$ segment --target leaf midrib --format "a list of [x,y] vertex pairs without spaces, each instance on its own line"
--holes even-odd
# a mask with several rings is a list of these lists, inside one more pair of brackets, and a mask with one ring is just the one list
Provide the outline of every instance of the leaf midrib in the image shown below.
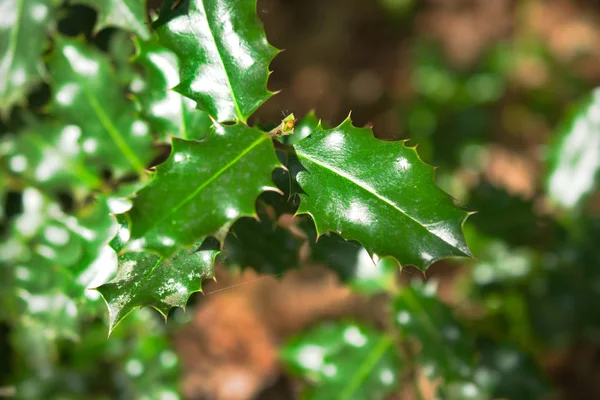
[[[346,179],[361,189],[369,193],[385,203],[389,205],[414,222],[430,234],[434,236],[446,244],[456,249],[456,246],[432,232],[423,224],[397,205],[391,200],[386,197],[381,195],[368,184],[357,179],[347,174],[336,167],[322,162],[321,160],[316,159],[301,151],[300,149],[296,148],[296,152],[300,157],[305,159]],[[461,252],[463,251],[459,248],[458,248]]]
[[133,152],[130,147],[123,138],[120,132],[111,120],[99,101],[96,98],[85,86],[84,88],[84,92],[89,103],[93,110],[96,114],[102,125],[107,131],[121,152],[127,159],[137,172],[141,175],[144,170],[144,166],[141,161]]
[[[237,115],[241,122],[245,124],[247,123],[246,119],[241,111],[240,107],[229,76],[224,60],[215,37],[211,23],[206,8],[204,4],[204,0],[197,1],[201,4],[202,10],[206,20],[207,26],[208,26],[212,41],[214,43],[221,65],[222,65],[224,74],[231,93],[231,97],[233,102],[235,111]],[[195,28],[195,25],[188,14],[185,15],[188,21],[188,24],[197,37],[199,35]]]
[[341,393],[339,399],[344,400],[351,399],[352,397],[360,386],[365,381],[369,374],[374,368],[392,343],[392,338],[384,334],[369,352],[358,370],[351,378],[349,383]]
[[[70,170],[78,179],[92,188],[96,188],[100,186],[102,182],[98,177],[85,167],[83,163],[79,161],[75,161],[67,157],[62,153],[58,152],[61,161],[68,166]],[[43,153],[47,147],[54,150],[54,145],[47,140],[47,138],[41,135],[31,135],[30,139],[35,146]]]
[[179,203],[175,206],[171,208],[169,212],[160,217],[155,219],[153,224],[143,232],[146,233],[152,231],[157,226],[163,222],[172,215],[176,213],[179,209],[194,199],[198,194],[239,161],[258,145],[270,138],[266,134],[261,134],[261,136],[241,152],[231,161],[221,168],[200,185]]

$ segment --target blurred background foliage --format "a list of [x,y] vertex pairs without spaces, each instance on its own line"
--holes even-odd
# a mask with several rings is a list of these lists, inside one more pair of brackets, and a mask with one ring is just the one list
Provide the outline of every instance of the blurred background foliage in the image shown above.
[[[314,226],[303,217],[290,218],[295,205],[268,192],[257,201],[261,222],[241,218],[228,236],[216,282],[205,285],[206,296],[194,296],[187,312],[174,311],[167,326],[152,309],[132,313],[107,340],[105,308],[98,298],[81,289],[108,279],[115,271],[56,269],[37,253],[58,255],[63,266],[92,261],[87,241],[48,242],[46,234],[74,230],[66,213],[76,212],[80,222],[101,235],[98,241],[108,241],[116,231],[115,222],[94,217],[98,209],[114,207],[131,189],[91,204],[79,188],[63,187],[58,174],[53,198],[18,184],[9,171],[21,166],[2,161],[2,233],[11,239],[0,246],[0,261],[22,260],[0,270],[0,395],[37,399],[251,399],[325,398],[372,399],[600,398],[600,302],[600,205],[594,178],[600,166],[600,97],[593,89],[600,81],[600,6],[597,1],[517,0],[259,0],[257,9],[271,43],[286,50],[271,65],[270,89],[283,91],[268,101],[251,120],[266,127],[291,112],[301,117],[295,135],[321,118],[326,125],[337,125],[351,109],[356,125],[373,125],[376,135],[385,140],[410,139],[425,162],[441,167],[435,173],[438,184],[475,213],[464,228],[475,260],[438,262],[424,276],[409,266],[400,271],[391,260],[372,260],[359,243],[347,242],[332,233],[315,240]],[[98,16],[91,7],[56,3],[48,30],[80,37],[107,56],[118,83],[143,102],[154,100],[134,88],[140,76],[166,88],[144,58],[134,58],[136,43],[129,33],[113,27],[92,32]],[[47,113],[51,87],[43,82],[33,88],[25,106],[16,107],[2,122],[2,158],[10,155],[12,135]],[[52,216],[30,231],[26,219],[45,210]],[[143,116],[158,126],[169,122],[153,114]],[[286,174],[274,177],[285,192]],[[154,11],[162,2],[151,0],[147,9]],[[158,147],[157,163],[169,151]],[[60,140],[49,133],[45,140]]]

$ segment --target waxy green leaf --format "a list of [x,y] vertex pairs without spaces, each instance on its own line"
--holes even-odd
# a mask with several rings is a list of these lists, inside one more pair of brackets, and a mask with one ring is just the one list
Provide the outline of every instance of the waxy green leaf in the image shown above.
[[146,0],[72,0],[72,3],[86,5],[98,11],[98,17],[96,25],[94,29],[97,32],[107,27],[114,27],[123,29],[134,33],[142,39],[147,40],[150,38],[149,26],[146,20]]
[[547,178],[547,189],[551,198],[566,209],[572,209],[579,205],[585,197],[597,188],[598,171],[600,171],[600,88],[594,90],[591,96],[574,109],[564,123],[550,149],[549,156],[549,170]]
[[220,122],[231,121],[239,121],[245,123],[248,117],[273,94],[266,87],[269,74],[268,66],[278,51],[268,43],[261,24],[256,14],[256,0],[192,0],[180,2],[173,0],[167,2],[160,17],[154,24],[160,43],[177,54],[181,63],[181,83],[175,88],[178,92],[196,101],[200,107]]
[[23,101],[31,89],[42,80],[46,73],[41,56],[47,45],[46,34],[50,26],[49,22],[54,2],[49,0],[4,0],[0,4],[0,112],[5,115],[9,112],[13,104]]
[[214,260],[218,252],[207,250],[193,252],[182,250],[171,259],[167,260],[155,254],[144,252],[125,253],[119,256],[119,268],[115,279],[97,288],[106,302],[109,310],[110,324],[109,332],[134,309],[143,306],[151,306],[160,312],[166,318],[170,309],[174,307],[184,308],[191,294],[202,290],[202,279],[214,277],[213,268]]
[[338,323],[321,325],[289,341],[282,350],[283,360],[291,369],[306,379],[312,386],[305,390],[302,399],[337,399],[341,400],[360,399],[383,399],[399,386],[401,369],[401,363],[390,336],[350,323]]
[[91,165],[86,165],[85,161],[87,153],[83,145],[81,129],[76,125],[62,125],[47,123],[33,127],[27,131],[22,132],[11,141],[6,153],[9,169],[16,174],[21,176],[47,190],[76,189],[96,189],[100,187],[101,181],[98,170]]
[[141,239],[143,248],[156,251],[167,258],[179,248],[191,245],[205,237],[213,235],[222,240],[233,222],[243,216],[255,216],[255,200],[264,191],[277,190],[271,179],[272,171],[280,165],[269,137],[261,131],[239,124],[228,126],[216,124],[207,137],[199,141],[187,141],[174,138],[171,155],[166,162],[158,166],[153,180],[137,194],[130,213],[132,239]]
[[207,113],[196,108],[196,102],[170,89],[179,84],[179,63],[174,53],[159,45],[151,43],[137,41],[138,51],[134,61],[142,66],[145,72],[144,79],[138,78],[133,80],[131,87],[141,105],[142,111],[155,130],[163,134],[168,134],[183,139],[198,139],[207,134],[212,124],[211,120]]
[[50,69],[55,84],[53,96],[52,110],[64,121],[78,126],[81,130],[82,146],[89,160],[99,165],[112,168],[118,173],[137,172],[142,174],[150,160],[153,152],[151,147],[152,141],[148,124],[142,120],[135,117],[135,104],[126,98],[123,89],[119,85],[107,58],[98,51],[91,49],[82,41],[58,37],[56,41],[55,51],[50,62]]
[[344,238],[360,241],[370,253],[380,257],[393,256],[402,264],[412,264],[423,270],[437,260],[452,256],[471,256],[461,229],[468,213],[455,207],[452,198],[434,184],[434,169],[420,160],[415,149],[407,147],[404,142],[386,142],[375,139],[370,129],[354,127],[348,118],[339,127],[326,131],[319,126],[313,130],[312,134],[295,145],[296,154],[306,170],[298,172],[297,179],[304,193],[300,193],[301,203],[298,212],[309,214],[313,217],[319,235],[328,231],[338,232]]

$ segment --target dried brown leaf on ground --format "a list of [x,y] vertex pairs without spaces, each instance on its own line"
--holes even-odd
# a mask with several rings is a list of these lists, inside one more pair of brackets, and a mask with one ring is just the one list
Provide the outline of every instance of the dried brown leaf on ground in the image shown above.
[[257,275],[253,270],[247,270],[236,276],[230,276],[221,269],[217,271],[218,283],[206,285],[206,296],[194,313],[192,322],[174,337],[174,341],[183,364],[182,392],[186,398],[196,399],[236,400],[250,399],[276,380],[281,372],[277,357],[277,347],[285,338],[306,328],[324,319],[336,319],[343,315],[368,314],[374,315],[367,300],[353,296],[348,288],[340,284],[336,276],[320,266],[286,273],[281,279]]

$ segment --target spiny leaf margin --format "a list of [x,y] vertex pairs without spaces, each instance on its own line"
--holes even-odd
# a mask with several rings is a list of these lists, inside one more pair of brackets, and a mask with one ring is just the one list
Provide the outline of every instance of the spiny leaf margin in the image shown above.
[[219,122],[231,122],[238,121],[246,124],[247,119],[258,107],[276,93],[267,90],[267,83],[270,72],[268,68],[273,58],[278,54],[279,50],[269,44],[260,21],[256,13],[256,0],[172,0],[166,2],[158,20],[152,25],[159,36],[159,43],[176,53],[181,62],[181,82],[174,90],[196,101],[200,109],[206,111]]
[[[470,213],[457,208],[451,196],[444,192],[435,184],[434,175],[435,168],[424,163],[419,157],[415,147],[408,147],[405,141],[389,142],[376,139],[371,129],[354,127],[349,115],[338,127],[326,131],[320,123],[309,135],[293,146],[304,169],[296,173],[296,179],[302,191],[299,195],[301,200],[297,214],[308,214],[314,219],[318,237],[327,231],[336,232],[346,239],[360,241],[374,258],[394,257],[401,265],[412,264],[424,271],[435,261],[452,256],[472,257],[464,238],[463,226]],[[397,214],[392,222],[387,222],[391,211]],[[433,209],[430,216],[422,213],[426,209]],[[376,214],[371,213],[375,206],[381,207]],[[359,201],[359,193],[366,196],[364,201]],[[406,227],[414,224],[414,229]]]

